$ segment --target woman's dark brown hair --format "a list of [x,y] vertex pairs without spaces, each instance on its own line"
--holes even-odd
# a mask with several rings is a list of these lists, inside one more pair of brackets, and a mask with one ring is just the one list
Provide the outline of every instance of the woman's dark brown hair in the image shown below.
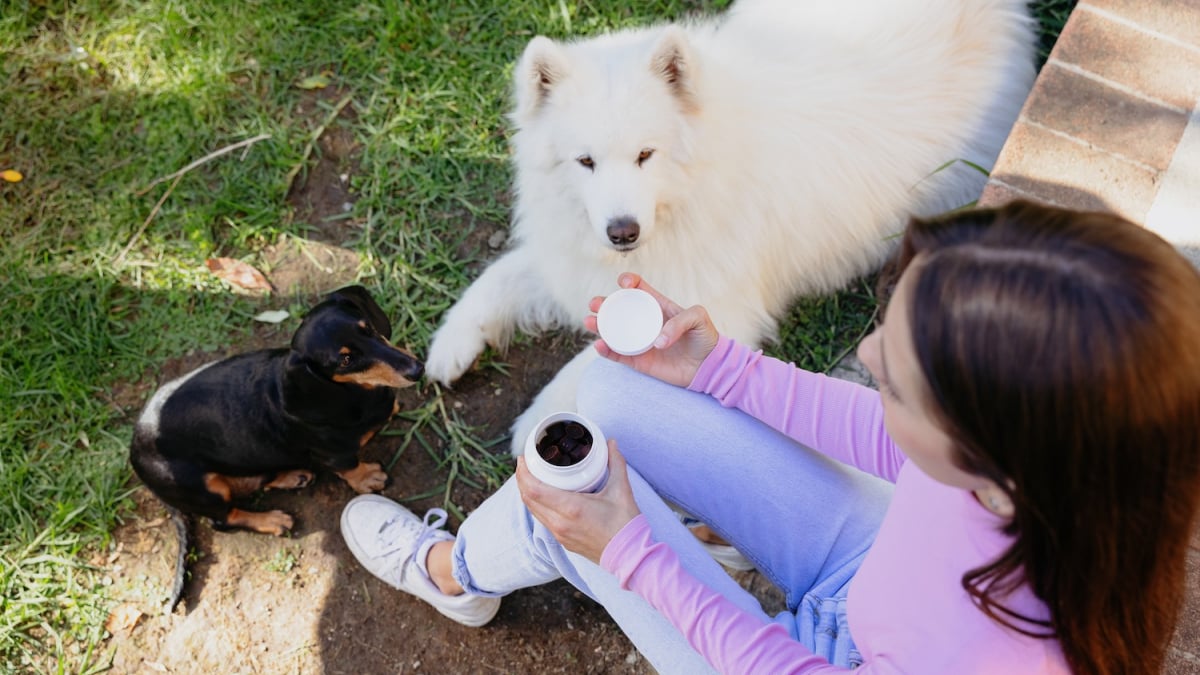
[[[1023,634],[1057,638],[1074,673],[1159,673],[1184,598],[1186,554],[1200,496],[1200,275],[1178,252],[1156,235],[1111,214],[1074,212],[1019,201],[995,210],[977,210],[910,224],[892,268],[880,280],[885,287],[912,263],[915,274],[909,314],[915,347],[939,424],[956,440],[960,467],[1002,485],[1013,501],[1016,513],[1007,530],[1014,538],[1011,547],[992,563],[966,573],[961,583],[982,610],[997,621]],[[1050,610],[1050,622],[1040,622],[1005,608],[1006,594],[1026,582]]]

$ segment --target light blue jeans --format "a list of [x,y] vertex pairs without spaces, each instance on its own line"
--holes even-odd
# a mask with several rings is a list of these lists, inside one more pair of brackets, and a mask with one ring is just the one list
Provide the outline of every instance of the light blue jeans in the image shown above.
[[[739,411],[723,407],[711,397],[669,385],[603,359],[596,359],[586,373],[578,397],[578,410],[616,440],[629,465],[633,492],[657,540],[669,544],[691,574],[747,611],[784,626],[795,639],[836,665],[855,667],[860,660],[847,630],[845,607],[846,589],[873,540],[891,496],[892,484],[826,458]],[[713,670],[672,625],[637,594],[620,589],[614,576],[582,557],[566,551],[523,505],[514,479],[510,480],[461,523],[454,550],[455,577],[468,592],[495,596],[562,578],[602,604],[644,657],[661,673],[701,673]],[[666,502],[687,511],[734,544],[785,595],[787,609],[772,618],[765,613],[756,598],[741,587],[706,552]]]

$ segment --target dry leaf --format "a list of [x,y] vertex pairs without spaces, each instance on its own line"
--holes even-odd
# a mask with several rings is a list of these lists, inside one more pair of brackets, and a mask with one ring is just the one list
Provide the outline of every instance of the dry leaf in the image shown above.
[[323,73],[318,74],[307,77],[297,83],[296,86],[301,89],[308,90],[322,89],[326,87],[331,83],[331,79],[328,73]]
[[290,317],[290,313],[286,310],[268,310],[260,313],[253,317],[254,320],[267,323],[278,324]]
[[16,183],[21,181],[25,177],[19,171],[8,169],[9,170],[0,171],[0,179],[10,183]]
[[265,293],[271,291],[272,287],[263,274],[249,264],[230,258],[211,258],[206,261],[206,265],[213,274],[237,287],[253,292],[260,292]]
[[111,634],[117,634],[123,632],[131,632],[144,614],[136,607],[129,603],[123,603],[113,610],[106,622],[105,627]]

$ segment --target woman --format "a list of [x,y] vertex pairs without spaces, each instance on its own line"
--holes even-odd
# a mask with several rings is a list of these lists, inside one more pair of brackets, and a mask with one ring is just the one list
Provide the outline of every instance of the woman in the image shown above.
[[[563,576],[602,603],[660,672],[684,672],[708,665],[722,672],[833,672],[851,666],[866,672],[949,673],[1155,673],[1161,667],[1183,596],[1185,560],[1200,487],[1200,274],[1160,238],[1114,216],[1017,203],[910,224],[882,294],[891,296],[881,326],[860,345],[859,356],[879,383],[880,392],[800,370],[720,337],[702,307],[683,309],[658,295],[667,321],[654,350],[636,357],[617,356],[598,340],[599,362],[581,391],[580,409],[610,436],[611,479],[592,496],[561,492],[540,483],[519,462],[516,477],[463,522],[456,539],[380,497],[355,499],[343,515],[343,532],[353,552],[373,573],[466,623],[490,620],[504,592]],[[728,540],[784,591],[788,610],[770,618],[712,562],[662,501],[675,502]],[[655,292],[637,276],[626,274],[619,284]]]

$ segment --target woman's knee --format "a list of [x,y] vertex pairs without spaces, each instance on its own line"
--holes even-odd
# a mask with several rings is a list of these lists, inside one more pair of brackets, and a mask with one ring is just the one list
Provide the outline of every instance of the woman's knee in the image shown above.
[[636,416],[631,414],[630,406],[643,398],[636,393],[642,380],[647,378],[627,367],[599,357],[587,366],[577,391],[576,408],[580,414],[598,424],[608,436],[611,430],[615,431],[614,425],[620,425],[622,420],[628,420]]

